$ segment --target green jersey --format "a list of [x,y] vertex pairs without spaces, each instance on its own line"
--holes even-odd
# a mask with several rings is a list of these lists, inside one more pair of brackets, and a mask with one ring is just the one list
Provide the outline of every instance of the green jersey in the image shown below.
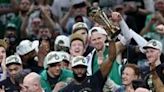
[[[121,76],[119,72],[120,71],[119,66],[119,65],[116,60],[113,62],[112,68],[109,74],[109,77],[116,83],[120,85],[121,85]],[[96,53],[95,53],[93,57],[92,67],[93,75],[100,67],[100,65],[98,63],[98,57]],[[104,60],[103,61],[105,62],[108,56],[109,49],[106,45],[104,52],[103,53]]]

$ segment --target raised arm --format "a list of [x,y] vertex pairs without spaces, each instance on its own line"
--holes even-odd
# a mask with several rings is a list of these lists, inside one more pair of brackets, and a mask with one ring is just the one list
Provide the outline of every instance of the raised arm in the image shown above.
[[35,7],[33,3],[30,7],[30,8],[25,17],[26,18],[23,18],[21,27],[20,31],[21,29],[21,39],[27,38],[28,34],[27,32],[27,28],[29,21],[30,16],[35,9]]
[[46,22],[52,30],[56,28],[56,23],[55,22],[51,17],[46,10],[46,7],[50,7],[48,6],[40,6],[41,12],[43,15],[43,19],[44,17]]
[[108,56],[109,56],[106,62],[102,63],[100,67],[100,71],[101,71],[103,77],[106,77],[110,71],[112,67],[113,61],[115,60],[116,56],[116,49],[115,42],[113,40],[109,40],[109,51]]
[[120,39],[120,43],[117,43],[116,45],[117,53],[123,51],[124,50],[123,46],[128,44],[131,40],[133,38],[139,46],[141,48],[147,44],[147,41],[140,35],[136,33],[136,32],[129,28],[125,21],[122,17],[118,12],[113,12],[112,15],[113,17],[112,18],[114,21],[115,22],[119,24],[121,31],[122,34],[126,41],[125,42]]
[[7,75],[7,71],[5,63],[6,57],[7,56],[3,57],[1,65],[2,71],[3,73],[1,77],[1,81],[6,79]]
[[[66,30],[66,26],[67,22],[70,17],[74,16],[74,11],[76,10],[72,7],[70,7],[69,11],[68,11],[61,20],[60,18],[60,22],[59,20],[61,26],[62,26],[63,29]],[[65,32],[66,32],[67,31],[65,31]]]

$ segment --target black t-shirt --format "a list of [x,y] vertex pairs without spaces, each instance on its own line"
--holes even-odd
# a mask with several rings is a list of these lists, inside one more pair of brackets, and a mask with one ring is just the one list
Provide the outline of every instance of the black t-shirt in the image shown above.
[[41,74],[41,72],[44,68],[43,67],[39,67],[37,64],[37,60],[36,62],[33,57],[31,60],[30,58],[27,62],[29,63],[24,64],[23,67],[25,69],[29,69],[33,72],[35,72],[39,74],[40,72]]
[[59,77],[59,76],[52,78],[48,73],[47,71],[47,77],[49,84],[50,82],[51,88],[52,89],[53,89],[58,81]]
[[[152,75],[150,70],[146,71],[145,70],[145,75],[144,79],[146,83],[147,87],[148,88],[152,90],[154,90],[154,86],[152,82],[148,82],[152,79],[150,79],[150,75]],[[157,74],[163,83],[164,85],[164,63],[161,63],[161,64],[157,66],[155,70],[157,73]],[[150,67],[149,66],[149,68],[150,68]]]
[[164,85],[164,63],[160,64],[160,65],[156,67],[156,71],[158,75],[163,83]]
[[81,84],[76,84],[74,81],[70,83],[70,84],[60,91],[61,92],[102,92],[102,89],[105,83],[105,80],[107,79],[103,78],[103,77],[100,70],[99,70],[92,76],[90,76],[85,79]]
[[0,81],[0,85],[1,89],[3,85],[5,89],[5,92],[20,92],[20,87],[17,85],[12,83],[9,77],[7,77],[7,79],[2,81],[1,83]]

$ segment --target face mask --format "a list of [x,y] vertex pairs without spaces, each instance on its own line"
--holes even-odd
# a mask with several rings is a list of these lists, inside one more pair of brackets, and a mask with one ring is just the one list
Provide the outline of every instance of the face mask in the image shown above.
[[15,35],[8,35],[7,37],[9,40],[10,44],[15,44],[16,40],[17,39]]

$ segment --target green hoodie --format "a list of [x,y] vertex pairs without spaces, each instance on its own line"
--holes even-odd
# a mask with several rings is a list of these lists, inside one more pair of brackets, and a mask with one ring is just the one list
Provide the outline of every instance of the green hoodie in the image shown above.
[[[50,92],[54,89],[51,88],[52,84],[51,86],[50,84],[47,77],[47,70],[43,70],[45,71],[42,71],[40,75],[41,75],[41,81],[40,79],[42,88],[48,92]],[[73,78],[73,74],[72,71],[64,69],[63,70],[62,68],[61,73],[58,79],[58,82],[63,81],[63,82],[67,82],[67,80]]]

